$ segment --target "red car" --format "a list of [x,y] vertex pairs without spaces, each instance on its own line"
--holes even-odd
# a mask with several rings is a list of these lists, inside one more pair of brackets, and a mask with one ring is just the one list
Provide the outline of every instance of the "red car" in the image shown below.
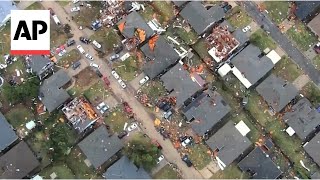
[[103,78],[104,83],[105,81],[106,86],[109,86],[110,84],[110,82],[106,76],[104,77]]

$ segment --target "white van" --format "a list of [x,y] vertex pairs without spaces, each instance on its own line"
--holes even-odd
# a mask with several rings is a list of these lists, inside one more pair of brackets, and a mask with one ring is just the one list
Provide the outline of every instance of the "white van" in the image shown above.
[[83,53],[84,55],[85,51],[81,45],[78,45],[77,48],[82,55]]

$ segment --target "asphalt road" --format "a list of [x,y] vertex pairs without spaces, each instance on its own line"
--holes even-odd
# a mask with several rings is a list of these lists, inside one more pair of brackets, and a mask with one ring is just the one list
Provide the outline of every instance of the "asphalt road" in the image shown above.
[[259,12],[258,8],[254,2],[250,1],[242,1],[244,2],[240,3],[242,7],[246,8],[245,9],[258,25],[263,25],[264,27],[263,29],[269,33],[269,34],[279,45],[288,55],[298,66],[304,70],[305,74],[307,74],[313,82],[319,86],[320,86],[320,71],[317,70],[313,65],[309,59],[304,56],[304,54],[299,51],[285,35],[281,33],[277,26],[268,18],[266,13],[264,12]]

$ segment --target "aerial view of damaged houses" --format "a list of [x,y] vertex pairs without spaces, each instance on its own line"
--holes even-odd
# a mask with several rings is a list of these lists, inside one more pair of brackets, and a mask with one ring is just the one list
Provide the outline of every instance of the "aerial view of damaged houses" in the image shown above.
[[[197,179],[320,179],[320,1],[130,1],[120,0],[86,1],[75,0],[65,1],[0,1],[0,179]],[[17,17],[22,19],[28,17],[17,13],[46,13],[48,21],[35,21],[19,24],[16,32]],[[36,43],[39,49],[48,45],[48,51],[16,49],[16,43],[32,48],[35,42],[45,42],[45,32],[50,37],[46,43]]]

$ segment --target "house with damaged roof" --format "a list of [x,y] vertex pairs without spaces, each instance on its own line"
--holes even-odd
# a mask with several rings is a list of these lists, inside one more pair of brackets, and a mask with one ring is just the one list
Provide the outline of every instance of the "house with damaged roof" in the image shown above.
[[239,168],[244,172],[247,172],[250,176],[251,178],[256,179],[277,179],[282,173],[282,172],[269,156],[261,147],[257,147],[252,151],[242,160],[238,163]]
[[47,56],[41,55],[34,55],[36,56],[32,56],[26,57],[27,66],[31,69],[31,72],[36,74],[40,80],[42,80],[47,77],[47,76],[53,72],[54,64]]
[[270,76],[266,78],[263,82],[256,87],[256,91],[260,94],[267,103],[275,112],[279,112],[283,110],[286,106],[288,104],[298,95],[298,90],[294,85],[289,82],[286,81],[279,77],[274,76],[276,75],[271,74]]
[[118,155],[120,155],[119,153],[123,147],[123,144],[121,140],[115,135],[110,135],[105,126],[101,125],[98,129],[95,130],[78,144],[81,150],[90,162],[93,167],[97,169],[103,165],[108,162],[111,163],[115,160],[117,159]]
[[0,111],[0,152],[2,152],[7,149],[8,149],[8,147],[16,141],[18,140],[18,137],[13,129],[13,128],[8,122],[2,113]]
[[0,157],[0,178],[3,179],[20,179],[32,176],[32,171],[36,169],[40,164],[39,162],[32,151],[27,144],[23,141],[22,141],[16,145],[12,148],[6,153]]
[[186,101],[192,99],[196,94],[196,93],[200,92],[204,89],[205,83],[205,81],[196,73],[194,73],[190,74],[185,68],[182,64],[178,63],[162,76],[161,75],[161,80],[166,90],[170,93],[169,96],[177,98],[176,99],[176,106],[178,109],[184,105]]
[[213,152],[214,155],[221,170],[225,169],[229,165],[236,160],[241,156],[250,148],[252,144],[251,142],[246,136],[250,131],[246,124],[242,121],[235,125],[232,121],[229,121],[213,135],[207,140],[206,139],[206,143]]
[[193,100],[191,103],[181,109],[182,113],[187,121],[187,122],[191,122],[191,126],[194,132],[200,136],[204,136],[204,135],[215,127],[224,119],[231,110],[230,106],[226,103],[222,96],[217,92],[207,91],[209,92],[204,92]]
[[51,112],[58,108],[65,102],[70,98],[70,96],[64,88],[63,90],[63,86],[67,84],[71,79],[67,73],[63,70],[62,69],[55,73],[47,79],[44,80],[40,87],[39,94],[39,98],[42,102],[48,111]]
[[215,24],[222,20],[225,16],[225,14],[224,10],[221,6],[217,5],[213,5],[208,9],[200,2],[202,1],[192,1],[185,5],[185,6],[180,13],[180,14],[190,25],[196,32],[198,35],[202,35],[207,30]]
[[136,47],[142,43],[143,43],[155,34],[155,33],[149,26],[141,16],[135,10],[128,15],[120,21],[118,23],[118,28],[121,33],[125,38],[123,42],[127,48],[129,50]]
[[146,62],[145,63],[143,67],[144,72],[150,79],[154,79],[158,76],[160,76],[173,66],[179,61],[180,57],[176,51],[174,49],[166,40],[163,36],[155,35],[155,36],[148,40],[148,42],[141,47],[141,51],[144,53]]
[[107,169],[107,170],[103,175],[104,178],[107,179],[152,179],[150,175],[143,169],[145,168],[138,168],[132,161],[131,162],[127,156],[124,156],[121,158],[111,166]]
[[307,137],[314,132],[315,132],[317,127],[319,127],[320,123],[320,114],[312,105],[308,99],[304,98],[301,98],[296,104],[291,107],[291,109],[284,114],[283,119],[289,126],[298,137],[302,140],[306,140]]
[[317,165],[320,166],[320,150],[319,152],[320,146],[320,133],[319,133],[314,137],[309,141],[310,142],[305,143],[303,147],[304,149]]

